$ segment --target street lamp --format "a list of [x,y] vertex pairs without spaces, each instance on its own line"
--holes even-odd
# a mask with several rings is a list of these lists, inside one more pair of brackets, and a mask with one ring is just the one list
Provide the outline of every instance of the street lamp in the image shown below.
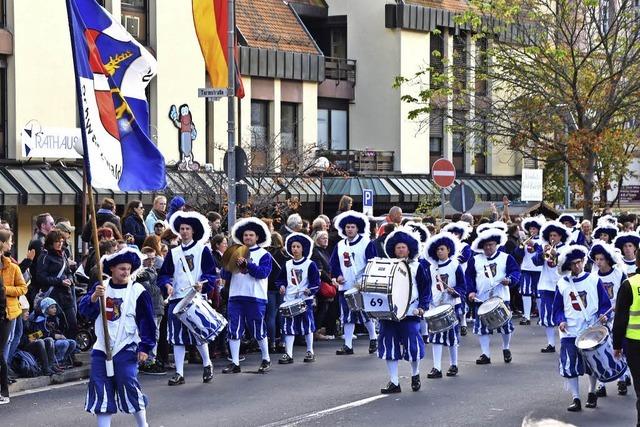
[[331,164],[329,160],[325,157],[322,156],[317,158],[314,165],[315,169],[319,171],[321,180],[320,185],[320,214],[323,215],[324,201],[324,174]]

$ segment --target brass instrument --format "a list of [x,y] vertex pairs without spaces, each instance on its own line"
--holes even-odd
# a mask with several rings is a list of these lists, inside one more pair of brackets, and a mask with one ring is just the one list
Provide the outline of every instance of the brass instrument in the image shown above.
[[527,243],[534,237],[533,235],[520,242],[519,246],[522,250],[523,249],[527,246]]
[[555,249],[558,243],[555,243],[547,249],[545,249],[544,254],[545,259],[548,263],[552,263],[557,266],[558,256],[557,251],[556,253],[552,255],[550,251],[555,250]]
[[241,269],[237,264],[237,260],[240,258],[249,258],[250,250],[248,246],[239,244],[235,244],[228,247],[224,254],[222,258],[222,265],[224,269],[232,273],[238,273]]

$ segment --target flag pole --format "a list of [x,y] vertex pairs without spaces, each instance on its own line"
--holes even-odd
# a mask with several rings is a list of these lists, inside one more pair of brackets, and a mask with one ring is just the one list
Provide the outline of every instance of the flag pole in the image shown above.
[[[78,106],[83,147],[83,175],[86,182],[87,196],[91,214],[92,236],[96,259],[99,280],[102,281],[102,266],[100,260],[100,255],[97,231],[95,203],[94,203],[88,155],[88,146],[86,136],[86,119],[84,113],[84,106],[81,98],[82,94],[80,80],[77,71],[76,57],[71,5],[70,0],[66,0],[69,29],[71,37],[71,44],[74,67],[76,91],[76,99]],[[111,343],[106,316],[106,298],[103,296],[99,298],[100,311],[101,315],[106,359],[106,368],[107,376],[114,377]]]
[[228,53],[227,57],[228,67],[228,91],[227,95],[228,101],[228,166],[227,170],[228,184],[228,230],[234,225],[236,218],[236,169],[235,146],[235,61],[235,9],[234,0],[228,0],[228,26],[227,47]]

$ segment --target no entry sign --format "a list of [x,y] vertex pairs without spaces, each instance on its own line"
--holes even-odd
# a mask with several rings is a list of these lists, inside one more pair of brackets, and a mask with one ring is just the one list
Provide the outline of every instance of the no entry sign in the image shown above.
[[450,186],[454,183],[456,176],[455,168],[452,162],[446,159],[441,158],[435,161],[432,167],[431,174],[434,182],[441,188],[446,188]]

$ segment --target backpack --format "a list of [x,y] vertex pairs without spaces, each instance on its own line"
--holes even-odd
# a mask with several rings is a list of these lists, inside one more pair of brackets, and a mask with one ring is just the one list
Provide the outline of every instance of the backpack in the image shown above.
[[17,350],[12,361],[12,366],[14,371],[21,377],[30,378],[39,376],[41,371],[34,357],[30,353],[21,350]]

